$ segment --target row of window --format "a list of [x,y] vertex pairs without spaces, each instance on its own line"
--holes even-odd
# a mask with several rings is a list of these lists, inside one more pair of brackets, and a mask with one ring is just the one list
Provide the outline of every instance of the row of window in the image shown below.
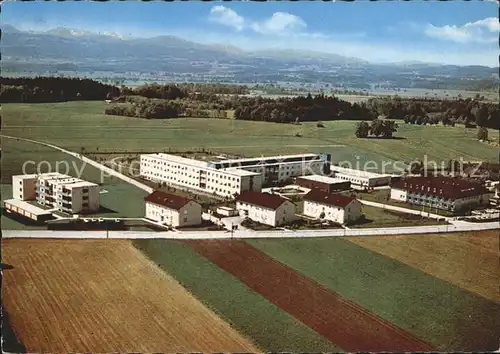
[[[212,176],[217,178],[221,180],[225,180],[234,181],[239,183],[241,178],[229,176],[224,174],[214,173],[209,172],[208,171],[207,176]],[[172,171],[171,174],[178,174],[190,177],[191,178],[198,179],[199,175],[188,174],[188,172],[182,172]],[[152,174],[158,176],[162,174],[160,173],[168,173],[171,171],[167,169],[168,170],[161,169],[159,172],[155,173],[152,172],[147,170],[143,172],[146,174]],[[213,181],[216,182],[216,180],[214,177]]]

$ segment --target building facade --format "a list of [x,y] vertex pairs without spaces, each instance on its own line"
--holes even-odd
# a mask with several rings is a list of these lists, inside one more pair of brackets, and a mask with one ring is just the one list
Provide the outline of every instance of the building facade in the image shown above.
[[271,184],[278,183],[290,180],[298,176],[316,174],[324,175],[329,173],[330,161],[330,155],[322,153],[318,154],[311,153],[309,154],[304,154],[277,156],[248,158],[224,160],[214,162],[210,162],[210,166],[216,169],[220,169],[235,168],[258,173],[262,175],[263,184]]
[[295,184],[299,186],[313,190],[313,189],[317,189],[324,192],[331,193],[339,191],[345,191],[350,189],[351,185],[350,181],[347,181],[342,179],[319,175],[311,175],[307,176],[300,176],[295,179]]
[[328,220],[343,225],[354,222],[360,218],[362,210],[361,211],[362,204],[354,198],[340,194],[333,194],[317,190],[313,190],[304,196],[304,208],[303,215],[317,219]]
[[262,179],[259,173],[236,169],[232,169],[218,170],[210,166],[206,162],[190,159],[168,154],[149,154],[140,156],[140,176],[148,180],[182,188],[226,198],[233,198],[245,191],[260,191],[262,187]]
[[438,209],[453,212],[465,210],[469,210],[475,207],[488,204],[491,197],[492,193],[478,183],[472,182],[457,178],[443,177],[411,177],[393,184],[391,188],[391,199],[409,204]]
[[236,198],[236,208],[240,213],[241,216],[247,217],[252,220],[257,222],[275,227],[289,223],[296,219],[296,207],[294,203],[280,196],[267,193],[251,192],[245,192]]
[[345,181],[349,181],[352,187],[358,189],[363,189],[390,185],[391,181],[391,175],[387,175],[370,172],[359,170],[347,168],[332,165],[330,168],[331,172],[331,176]]
[[71,214],[82,213],[90,213],[98,211],[100,207],[100,189],[97,184],[89,182],[63,174],[54,172],[35,175],[18,175],[12,177],[14,199],[23,200],[35,200],[38,204]]
[[17,200],[27,201],[28,200],[32,200],[36,199],[36,189],[37,175],[33,174],[28,175],[18,175],[12,176],[12,184],[13,198]]
[[200,225],[202,222],[202,206],[198,203],[187,198],[159,191],[155,191],[145,198],[145,216],[146,218],[160,223],[166,225],[174,227],[193,226]]

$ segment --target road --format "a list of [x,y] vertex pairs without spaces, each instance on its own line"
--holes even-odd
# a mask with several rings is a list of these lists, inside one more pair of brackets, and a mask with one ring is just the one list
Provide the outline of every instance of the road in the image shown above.
[[141,189],[149,193],[153,193],[154,189],[121,173],[99,163],[79,153],[76,153],[48,143],[43,142],[30,139],[12,136],[4,135],[0,135],[1,138],[5,138],[9,139],[20,140],[32,143],[41,145],[60,151],[76,158],[104,172],[109,176],[113,176],[120,179]]
[[[317,230],[284,230],[268,231],[236,230],[232,236],[234,238],[286,238],[327,237],[358,236],[377,236],[386,235],[419,234],[474,231],[489,230],[500,229],[500,222],[478,223],[457,222],[456,224],[448,225],[405,227],[385,228],[349,229]],[[166,232],[134,231],[51,231],[48,230],[32,231],[3,230],[2,238],[96,238],[137,239],[142,238],[146,239],[153,238],[176,239],[217,239],[232,238],[230,233],[226,231],[170,231]]]

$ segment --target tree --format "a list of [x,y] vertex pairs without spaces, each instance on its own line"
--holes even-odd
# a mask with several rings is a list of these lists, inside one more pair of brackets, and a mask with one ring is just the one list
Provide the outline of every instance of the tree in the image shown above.
[[356,125],[356,131],[355,133],[356,137],[360,138],[364,138],[368,137],[370,131],[370,127],[368,123],[364,121],[361,122]]
[[384,128],[384,124],[382,120],[376,119],[374,119],[371,124],[370,127],[370,131],[371,135],[373,135],[377,137],[381,136],[383,133]]
[[483,127],[481,127],[478,129],[477,136],[478,140],[482,140],[487,141],[488,139],[488,132],[487,128]]

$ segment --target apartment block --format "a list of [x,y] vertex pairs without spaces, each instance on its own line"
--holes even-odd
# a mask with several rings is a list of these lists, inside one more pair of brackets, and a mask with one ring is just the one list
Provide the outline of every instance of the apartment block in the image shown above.
[[258,173],[234,168],[220,169],[215,169],[207,162],[191,159],[169,154],[149,154],[140,156],[140,176],[151,181],[159,182],[178,187],[228,198],[233,198],[245,191],[260,191],[262,187],[262,176]]
[[329,155],[323,154],[309,154],[237,159],[229,160],[203,161],[191,159],[169,154],[158,153],[154,154],[140,155],[140,176],[146,179],[196,191],[232,198],[246,191],[261,191],[262,185],[266,183],[282,182],[300,175],[328,173]]
[[71,214],[96,212],[100,206],[100,190],[97,184],[89,182],[63,174],[55,172],[36,175],[18,175],[12,177],[13,189],[13,198],[19,200],[35,200],[40,205],[45,206]]

